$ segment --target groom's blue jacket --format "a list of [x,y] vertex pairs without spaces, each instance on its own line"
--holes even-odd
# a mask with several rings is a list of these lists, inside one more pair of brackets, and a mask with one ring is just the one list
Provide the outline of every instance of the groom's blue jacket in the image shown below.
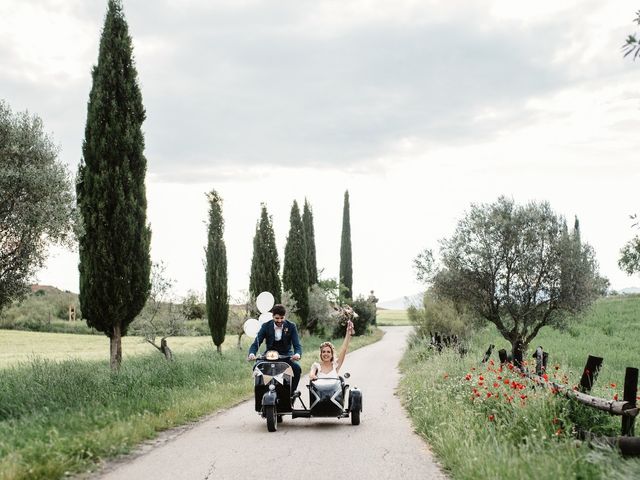
[[291,355],[295,354],[302,355],[302,349],[299,338],[296,325],[288,320],[283,321],[283,333],[279,348],[275,348],[276,344],[275,337],[274,321],[270,320],[262,325],[249,350],[249,354],[257,354],[260,345],[264,340],[268,351],[276,349],[282,355]]

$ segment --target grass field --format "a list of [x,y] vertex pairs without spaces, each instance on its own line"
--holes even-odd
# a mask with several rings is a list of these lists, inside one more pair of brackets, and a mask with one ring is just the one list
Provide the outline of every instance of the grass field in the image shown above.
[[380,326],[403,326],[410,325],[406,310],[399,310],[381,309],[377,311],[376,323]]
[[[549,388],[537,387],[506,368],[500,369],[496,353],[499,348],[508,348],[508,344],[490,325],[474,338],[469,353],[464,357],[449,349],[442,354],[435,354],[420,345],[407,352],[402,366],[404,374],[401,389],[401,395],[410,413],[417,431],[424,436],[441,462],[455,479],[497,478],[579,479],[617,479],[640,478],[640,459],[622,459],[615,451],[602,448],[591,448],[584,443],[577,443],[572,432],[575,424],[604,434],[619,435],[620,418],[580,406],[550,392]],[[549,376],[571,387],[579,382],[587,355],[592,354],[604,357],[604,364],[592,394],[610,399],[617,393],[621,398],[625,366],[640,367],[640,358],[637,347],[640,341],[640,297],[615,297],[598,301],[591,311],[578,320],[565,332],[543,329],[530,347],[541,345],[550,353]],[[493,355],[495,365],[479,363],[489,343],[497,345]]]
[[[34,332],[11,330],[0,330],[0,369],[21,362],[28,362],[37,358],[57,361],[74,359],[85,360],[105,360],[109,358],[109,339],[103,335],[92,335]],[[207,346],[213,346],[211,337],[173,337],[168,339],[169,345],[175,355],[194,351]],[[123,340],[123,360],[125,361],[133,356],[158,352],[155,348],[140,337],[133,337],[125,336]],[[235,347],[236,337],[228,338],[227,344]]]
[[[11,342],[23,345],[23,352],[12,346],[14,363],[0,370],[0,478],[4,480],[29,479],[57,479],[95,468],[100,461],[129,451],[142,441],[153,438],[159,431],[187,423],[222,408],[226,408],[252,396],[253,386],[245,349],[236,349],[236,337],[228,337],[229,344],[221,356],[211,347],[199,348],[191,342],[198,340],[211,343],[210,337],[188,337],[183,345],[177,337],[171,344],[176,360],[168,362],[150,346],[145,346],[149,354],[134,354],[133,350],[142,344],[129,336],[123,348],[123,364],[118,374],[110,372],[108,360],[108,341],[106,337],[72,335],[72,339],[59,340],[63,334],[39,334],[12,331]],[[317,359],[317,349],[323,339],[305,336],[302,340],[305,354],[301,363],[305,373]],[[380,339],[383,333],[377,329],[373,335],[354,337],[351,346],[355,349]],[[73,346],[56,353],[69,360],[58,361],[49,359],[41,352],[55,352],[58,344],[68,343]],[[84,360],[85,355],[100,356],[103,360]],[[2,347],[8,347],[9,336],[2,336]],[[28,359],[34,352],[38,357]]]

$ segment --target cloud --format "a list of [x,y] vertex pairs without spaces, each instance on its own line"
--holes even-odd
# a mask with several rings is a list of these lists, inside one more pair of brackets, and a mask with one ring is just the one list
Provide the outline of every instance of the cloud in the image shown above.
[[[504,126],[528,122],[524,108],[528,98],[559,87],[567,81],[568,66],[552,61],[566,33],[566,26],[558,19],[524,25],[512,19],[496,18],[500,2],[492,11],[472,2],[465,7],[443,6],[436,2],[402,2],[391,7],[385,2],[359,1],[345,6],[342,2],[210,2],[166,0],[149,9],[145,2],[126,2],[125,11],[130,27],[147,115],[145,126],[149,171],[163,179],[173,178],[177,164],[182,172],[179,180],[225,177],[231,170],[262,166],[333,168],[339,166],[375,172],[383,165],[377,159],[392,155],[408,137],[426,144],[468,144],[493,135]],[[91,63],[96,62],[98,38],[104,15],[95,8],[82,7],[75,18],[69,8],[58,14],[61,22],[55,27],[69,32],[56,48],[65,52],[66,67],[56,70],[55,62],[46,62],[44,74],[31,88],[55,87],[57,103],[45,108],[55,116],[67,105],[75,105],[73,118],[65,112],[67,122],[84,126]],[[82,129],[56,122],[64,145],[71,145],[72,161],[77,163]],[[23,45],[16,41],[2,55],[10,66]],[[57,3],[41,2],[41,17]],[[5,77],[2,82],[17,83]]]

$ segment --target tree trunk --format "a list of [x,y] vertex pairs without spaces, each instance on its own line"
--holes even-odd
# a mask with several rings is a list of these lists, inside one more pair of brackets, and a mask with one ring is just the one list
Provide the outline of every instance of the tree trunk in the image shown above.
[[118,371],[121,364],[122,357],[121,336],[121,327],[119,323],[113,326],[112,335],[110,338],[110,366],[112,371]]
[[218,354],[222,354],[222,352],[221,345],[216,345],[217,352]]
[[161,345],[159,350],[162,352],[168,362],[173,360],[172,352],[168,345],[168,343],[166,337],[161,339]]

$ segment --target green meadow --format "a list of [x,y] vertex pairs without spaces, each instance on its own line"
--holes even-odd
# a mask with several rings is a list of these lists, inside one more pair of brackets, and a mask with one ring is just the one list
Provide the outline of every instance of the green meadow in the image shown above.
[[[108,359],[109,353],[109,339],[103,335],[93,335],[35,332],[12,330],[0,330],[0,368],[37,359],[50,361],[79,360],[97,361]],[[172,337],[168,339],[170,347],[175,355],[194,351],[209,346],[214,346],[210,336]],[[122,340],[123,346],[123,358],[124,362],[135,356],[158,352],[153,346],[140,337],[125,336]],[[235,347],[231,337],[225,344],[229,348]],[[244,341],[248,346],[248,339]]]
[[[617,479],[640,478],[640,459],[625,459],[609,448],[588,445],[575,439],[574,429],[578,427],[613,436],[620,434],[621,418],[578,405],[554,393],[549,388],[536,385],[505,367],[500,368],[496,350],[502,348],[509,349],[509,344],[497,334],[493,326],[487,326],[473,338],[468,355],[462,357],[452,349],[438,355],[427,348],[424,342],[414,342],[401,363],[404,375],[400,392],[418,433],[425,438],[442,464],[454,479],[500,478],[579,479]],[[604,364],[592,392],[596,396],[611,399],[617,394],[621,399],[625,367],[640,367],[640,296],[605,298],[597,302],[589,312],[574,320],[566,331],[543,329],[530,347],[529,358],[537,344],[549,352],[548,374],[551,379],[572,387],[578,384],[587,356],[591,354],[604,357]],[[493,364],[479,362],[490,343],[496,345],[492,358]]]
[[406,310],[379,309],[377,312],[376,321],[377,325],[382,326],[402,326],[411,325]]

